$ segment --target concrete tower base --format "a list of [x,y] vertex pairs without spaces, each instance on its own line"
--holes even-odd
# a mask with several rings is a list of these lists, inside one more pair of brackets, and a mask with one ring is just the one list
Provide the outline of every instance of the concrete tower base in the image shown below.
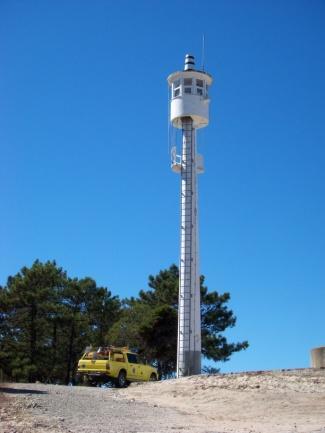
[[187,371],[184,372],[183,376],[188,376],[201,374],[201,352],[197,351],[185,351],[184,353],[185,363],[186,367],[187,365]]

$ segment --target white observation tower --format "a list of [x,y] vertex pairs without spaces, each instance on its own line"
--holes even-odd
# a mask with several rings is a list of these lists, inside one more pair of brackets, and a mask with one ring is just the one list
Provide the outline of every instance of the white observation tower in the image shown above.
[[182,129],[182,148],[181,155],[177,155],[176,146],[172,150],[172,170],[181,176],[181,227],[179,281],[178,341],[177,350],[177,377],[192,375],[201,373],[201,326],[200,303],[200,284],[198,238],[198,206],[197,173],[203,173],[203,157],[197,153],[196,136],[196,130],[209,124],[209,102],[208,89],[212,82],[212,78],[208,73],[195,69],[194,57],[186,54],[184,70],[172,73],[167,79],[171,90],[170,105],[170,121],[173,127]]

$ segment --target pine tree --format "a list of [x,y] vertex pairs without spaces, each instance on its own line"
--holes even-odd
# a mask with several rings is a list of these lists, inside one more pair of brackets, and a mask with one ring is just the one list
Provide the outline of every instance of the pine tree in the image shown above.
[[7,286],[1,290],[0,301],[1,318],[0,329],[1,365],[6,374],[18,380],[27,380],[31,382],[44,379],[47,375],[47,366],[48,352],[51,347],[50,330],[50,317],[58,301],[59,292],[64,284],[66,276],[62,269],[57,267],[55,262],[46,262],[45,265],[36,260],[31,268],[24,267],[21,271],[13,277],[8,278]]
[[8,278],[7,285],[0,289],[0,368],[8,377],[18,381],[33,381],[68,383],[73,379],[77,363],[85,347],[90,344],[97,345],[104,344],[107,333],[120,314],[120,301],[105,288],[97,286],[95,281],[90,278],[85,278],[80,280],[68,278],[67,274],[53,262],[42,263],[36,260],[31,268],[24,267],[17,275]]

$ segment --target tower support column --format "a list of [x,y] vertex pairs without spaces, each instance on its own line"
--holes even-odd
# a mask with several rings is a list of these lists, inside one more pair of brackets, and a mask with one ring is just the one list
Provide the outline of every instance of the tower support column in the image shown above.
[[201,373],[201,329],[200,306],[200,286],[198,264],[198,241],[197,186],[196,153],[196,131],[193,125],[193,121],[191,117],[183,117],[182,122],[183,140],[181,162],[181,242],[180,253],[179,296],[178,339],[177,362],[177,377],[192,375]]

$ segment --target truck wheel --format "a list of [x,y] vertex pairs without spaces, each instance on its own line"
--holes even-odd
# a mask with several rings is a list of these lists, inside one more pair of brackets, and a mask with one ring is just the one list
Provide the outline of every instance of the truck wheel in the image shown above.
[[88,381],[88,385],[91,387],[97,387],[98,383],[98,381],[97,380],[93,378],[89,378]]
[[78,373],[75,375],[75,383],[76,385],[80,385],[82,381],[82,375]]
[[75,378],[75,384],[78,385],[83,386],[87,386],[88,384],[88,380],[86,376],[82,374],[77,374]]
[[122,388],[127,386],[126,373],[124,370],[121,370],[119,373],[116,383],[119,388]]
[[157,377],[156,374],[152,373],[150,377],[150,381],[157,381]]

